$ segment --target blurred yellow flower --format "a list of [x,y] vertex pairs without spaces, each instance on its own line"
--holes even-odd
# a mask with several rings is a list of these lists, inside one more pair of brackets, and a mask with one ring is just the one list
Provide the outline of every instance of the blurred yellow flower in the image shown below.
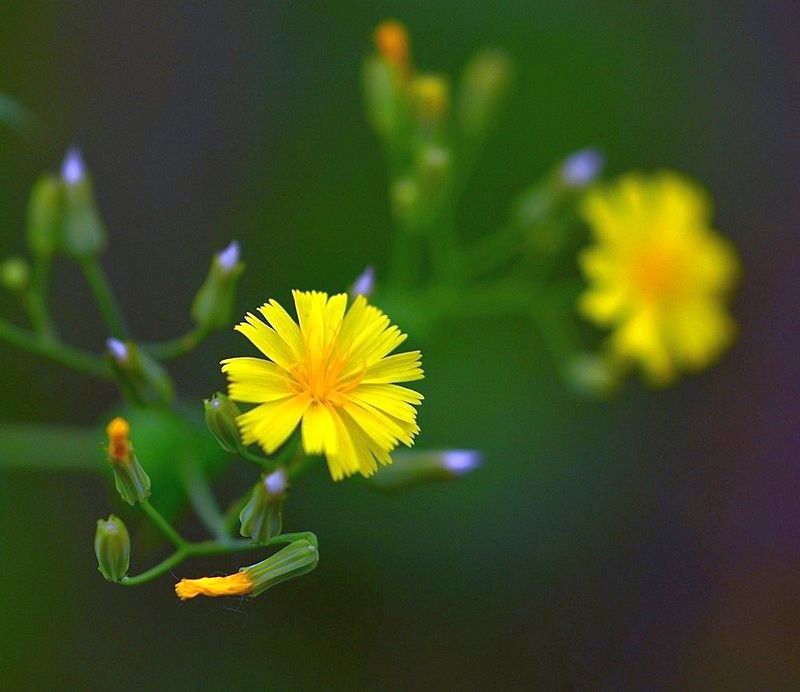
[[582,206],[582,214],[591,227],[595,244],[582,252],[579,261],[589,286],[579,300],[579,311],[596,324],[613,329],[609,344],[613,357],[640,362],[649,381],[659,385],[668,384],[681,370],[694,371],[708,366],[733,340],[737,327],[726,309],[727,297],[738,273],[738,262],[734,249],[711,227],[712,203],[705,191],[692,181],[674,172],[661,172],[650,175],[633,173],[588,193]]
[[403,24],[394,20],[385,20],[374,31],[374,42],[378,51],[387,61],[404,74],[410,70],[410,52],[408,32]]
[[302,421],[302,443],[306,454],[325,454],[332,479],[339,480],[356,472],[368,477],[377,470],[376,460],[384,464],[391,463],[390,452],[401,442],[410,447],[418,430],[415,405],[420,405],[423,395],[395,383],[423,379],[419,351],[388,355],[407,338],[380,310],[368,304],[363,296],[356,297],[346,314],[347,297],[344,293],[329,298],[326,293],[293,291],[299,326],[275,300],[265,304],[258,309],[269,325],[250,313],[235,329],[246,336],[269,360],[254,358],[232,358],[222,361],[222,369],[229,379],[229,396],[238,402],[260,404],[236,419],[245,445],[257,443],[269,454],[275,452]]
[[130,455],[130,442],[128,438],[130,431],[130,427],[127,421],[121,417],[116,417],[107,425],[106,430],[109,442],[108,451],[109,457],[113,460],[123,462],[128,462]]

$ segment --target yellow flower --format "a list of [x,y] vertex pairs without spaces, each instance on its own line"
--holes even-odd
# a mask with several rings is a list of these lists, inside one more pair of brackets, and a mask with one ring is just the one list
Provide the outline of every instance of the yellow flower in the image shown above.
[[733,340],[737,327],[726,309],[727,296],[736,278],[738,263],[734,250],[711,226],[712,206],[709,197],[696,183],[676,173],[662,172],[651,175],[629,174],[608,185],[589,192],[582,205],[582,214],[590,225],[596,244],[581,253],[580,264],[589,286],[579,300],[579,311],[596,324],[611,328],[610,349],[615,358],[640,362],[648,379],[655,384],[667,384],[682,370],[699,370],[709,365]]
[[247,337],[269,360],[254,358],[232,358],[221,361],[229,380],[229,396],[236,401],[259,405],[236,418],[245,445],[258,443],[268,455],[275,452],[302,421],[302,443],[306,454],[325,454],[332,479],[339,480],[356,472],[368,477],[377,470],[376,460],[384,464],[391,463],[390,453],[400,442],[410,447],[418,430],[415,406],[421,402],[423,395],[395,383],[418,380],[423,377],[419,351],[388,355],[407,338],[382,312],[367,303],[363,296],[356,297],[346,314],[347,296],[343,293],[329,298],[326,293],[293,291],[299,326],[275,300],[265,304],[258,309],[269,325],[250,313],[235,329]]

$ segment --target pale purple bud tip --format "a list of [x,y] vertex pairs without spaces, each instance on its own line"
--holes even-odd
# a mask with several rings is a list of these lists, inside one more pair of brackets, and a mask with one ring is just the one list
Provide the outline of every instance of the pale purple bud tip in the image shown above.
[[605,163],[604,157],[600,151],[593,148],[585,148],[574,153],[565,159],[561,166],[561,178],[566,185],[577,188],[584,187],[594,181],[601,172]]
[[234,240],[223,250],[217,254],[217,259],[223,271],[227,273],[231,271],[238,263],[240,259],[240,247],[238,242]]
[[124,342],[114,338],[109,338],[106,343],[108,351],[115,360],[120,363],[127,361],[129,355],[128,348]]
[[285,472],[283,469],[279,469],[264,478],[264,484],[266,489],[269,494],[274,495],[282,494],[287,489],[287,480]]
[[355,298],[359,295],[362,295],[366,298],[370,298],[375,288],[375,271],[373,266],[368,265],[360,275],[355,280],[351,288],[351,297]]
[[73,185],[78,183],[85,177],[86,169],[81,152],[78,148],[73,146],[68,149],[63,160],[61,170],[61,176],[64,182],[69,185]]
[[473,450],[447,450],[442,453],[442,465],[448,470],[457,475],[464,475],[478,468],[482,463],[482,456],[480,452]]

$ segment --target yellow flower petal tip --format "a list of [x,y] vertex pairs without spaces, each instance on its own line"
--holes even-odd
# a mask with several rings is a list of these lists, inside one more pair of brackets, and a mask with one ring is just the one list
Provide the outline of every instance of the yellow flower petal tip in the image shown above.
[[106,430],[108,437],[108,454],[111,459],[117,461],[125,461],[129,460],[130,446],[129,438],[130,426],[126,420],[121,417],[116,417],[107,425]]
[[231,596],[241,596],[248,595],[252,590],[252,582],[244,572],[239,572],[225,577],[206,577],[195,579],[183,579],[175,584],[176,595],[183,601],[202,595],[210,597]]
[[655,385],[667,385],[682,371],[697,371],[710,365],[734,339],[737,327],[727,310],[728,296],[736,280],[740,265],[733,247],[711,227],[712,206],[709,197],[699,185],[677,173],[662,172],[654,174],[629,174],[608,185],[596,188],[588,193],[582,205],[582,215],[590,226],[595,243],[578,258],[589,287],[579,299],[578,309],[587,319],[612,330],[609,345],[613,358],[640,364],[647,379]]
[[408,69],[410,62],[410,52],[408,32],[404,24],[395,20],[386,20],[376,27],[373,38],[375,45],[379,53],[394,66],[403,69]]
[[390,454],[400,442],[410,447],[419,431],[416,421],[416,408],[422,401],[422,395],[399,384],[423,378],[419,351],[389,355],[407,338],[380,310],[368,304],[364,296],[357,296],[348,309],[345,293],[329,297],[326,293],[293,291],[297,322],[273,299],[258,309],[265,322],[251,313],[235,328],[248,338],[267,358],[232,358],[222,361],[222,370],[229,378],[229,398],[240,402],[258,405],[238,417],[237,421],[244,445],[258,443],[268,455],[274,453],[300,424],[304,451],[311,455],[325,455],[332,479],[339,480],[358,472],[367,477],[376,471],[378,464],[391,464]]

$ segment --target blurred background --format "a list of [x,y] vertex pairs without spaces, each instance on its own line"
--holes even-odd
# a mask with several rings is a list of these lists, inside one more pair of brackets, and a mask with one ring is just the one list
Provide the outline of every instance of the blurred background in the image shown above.
[[[341,290],[369,263],[385,267],[390,225],[384,165],[361,108],[359,69],[374,26],[388,16],[407,22],[419,66],[454,74],[479,47],[503,46],[517,62],[517,86],[460,209],[459,226],[471,237],[498,225],[514,194],[575,148],[596,144],[607,153],[609,173],[670,166],[702,180],[717,201],[716,225],[737,244],[745,273],[734,308],[742,332],[734,349],[709,372],[657,393],[632,382],[611,402],[582,401],[564,388],[530,325],[512,318],[450,322],[422,343],[426,373],[419,445],[480,448],[487,454],[484,468],[459,482],[385,498],[355,481],[332,485],[321,468],[302,482],[287,508],[286,528],[316,530],[323,556],[316,572],[247,603],[201,600],[179,605],[168,576],[137,589],[113,588],[98,575],[92,549],[94,521],[114,507],[136,532],[141,517],[120,507],[100,474],[17,472],[0,475],[0,681],[6,689],[503,689],[796,689],[800,675],[800,478],[798,474],[798,111],[798,7],[792,2],[460,2],[0,3],[0,91],[17,98],[41,118],[47,135],[37,144],[0,127],[0,255],[22,252],[25,199],[38,173],[56,169],[69,144],[82,146],[112,238],[104,260],[138,336],[150,340],[186,331],[190,298],[206,273],[211,253],[239,238],[248,267],[238,298],[242,312],[273,296],[285,303],[291,288]],[[96,424],[116,401],[115,391],[0,344],[4,376],[0,420]],[[106,336],[79,272],[65,262],[56,268],[55,313],[68,339],[99,351]],[[216,336],[171,368],[184,394],[197,400],[223,385],[217,362],[247,349],[233,331]],[[237,568],[238,558],[182,564],[178,577]],[[134,544],[133,571],[146,567],[164,548]],[[253,482],[245,462],[233,467],[231,489]],[[3,294],[0,315],[19,317],[16,306]],[[189,519],[181,526],[191,537],[200,531]]]

